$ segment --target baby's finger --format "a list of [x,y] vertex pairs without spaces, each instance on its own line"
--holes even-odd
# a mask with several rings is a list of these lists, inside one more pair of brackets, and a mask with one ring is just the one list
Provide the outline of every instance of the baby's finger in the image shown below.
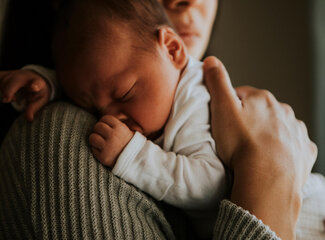
[[102,150],[104,145],[105,145],[105,141],[104,138],[100,136],[100,135],[96,133],[91,133],[93,134],[90,134],[89,138],[89,142],[92,147],[97,149],[101,151]]
[[114,128],[120,124],[123,124],[120,120],[115,117],[111,115],[106,115],[102,117],[99,121],[104,123],[111,127],[112,128]]
[[46,82],[41,78],[36,78],[32,80],[31,80],[29,84],[29,90],[33,92],[38,92],[45,88],[46,88]]
[[8,79],[11,79],[12,74],[13,73],[9,72],[7,74],[2,76],[2,78],[0,78],[0,89],[1,97],[0,101],[1,100],[4,102],[6,102],[7,99],[5,99],[4,94],[6,90],[6,86],[8,81],[10,80]]
[[28,121],[33,121],[34,117],[34,116],[47,102],[48,101],[46,97],[42,96],[39,97],[33,101],[29,102],[29,103],[26,110],[25,114]]
[[93,129],[93,132],[98,134],[104,138],[105,139],[107,139],[109,135],[110,130],[111,132],[111,127],[107,124],[103,122],[99,121],[101,122],[96,123],[96,124]]
[[12,73],[12,71],[0,71],[0,84],[6,76]]
[[9,79],[6,79],[4,84],[2,87],[2,93],[3,101],[5,102],[9,102],[13,101],[15,95],[19,90],[25,86],[29,80],[25,78],[22,78],[18,79],[18,77],[15,77],[15,79],[11,79],[11,76],[9,76]]
[[92,147],[91,150],[94,157],[98,160],[100,159],[101,155],[101,151],[99,149]]

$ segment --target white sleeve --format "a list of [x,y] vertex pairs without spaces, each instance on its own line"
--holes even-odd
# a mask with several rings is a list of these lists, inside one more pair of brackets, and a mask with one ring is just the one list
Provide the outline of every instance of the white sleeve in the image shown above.
[[[194,208],[195,210],[212,208],[216,206],[218,201],[224,195],[226,187],[225,169],[213,150],[213,146],[211,146],[209,128],[197,126],[197,127],[185,126],[179,131],[178,136],[182,136],[175,139],[175,145],[177,148],[170,152],[165,151],[160,147],[154,143],[146,139],[146,137],[137,132],[122,152],[119,157],[113,170],[113,173],[151,195],[158,200],[162,200],[174,206],[189,210]],[[203,130],[206,134],[201,134]]]
[[169,119],[164,129],[163,142],[158,145],[148,140],[141,133],[136,133],[129,143],[121,153],[113,169],[113,173],[146,192],[158,200],[162,200],[172,205],[188,210],[204,210],[216,208],[218,200],[224,197],[227,183],[225,173],[225,169],[221,162],[216,156],[215,143],[211,135],[209,120],[209,103],[210,97],[206,88],[202,83],[203,72],[200,63],[197,68],[193,68],[184,75],[178,86]]

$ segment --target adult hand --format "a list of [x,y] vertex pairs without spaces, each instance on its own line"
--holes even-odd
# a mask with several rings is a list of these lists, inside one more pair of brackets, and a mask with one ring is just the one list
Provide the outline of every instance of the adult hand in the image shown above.
[[237,204],[248,210],[266,223],[283,239],[294,239],[295,233],[295,227],[301,203],[301,189],[315,161],[317,153],[317,147],[309,138],[304,123],[296,119],[293,110],[286,104],[279,103],[271,93],[265,90],[260,90],[250,87],[241,87],[234,90],[231,84],[227,71],[221,62],[212,56],[204,60],[205,80],[211,96],[211,123],[213,136],[216,142],[218,153],[226,166],[234,171],[234,183],[232,191],[231,200]]

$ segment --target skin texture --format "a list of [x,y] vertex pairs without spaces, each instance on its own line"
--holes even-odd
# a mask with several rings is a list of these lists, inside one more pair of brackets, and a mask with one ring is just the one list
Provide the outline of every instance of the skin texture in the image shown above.
[[[232,191],[231,200],[240,206],[248,210],[266,223],[280,236],[284,239],[294,239],[294,226],[295,226],[301,202],[300,190],[315,160],[317,149],[309,139],[308,135],[303,123],[296,119],[290,107],[280,103],[267,91],[244,87],[234,90],[231,85],[226,70],[218,60],[209,58],[205,63],[205,79],[211,95],[211,118],[212,132],[218,146],[218,153],[224,162],[234,173],[234,185]],[[200,58],[205,50],[217,6],[217,1],[207,0],[187,0],[182,1],[176,0],[161,0],[177,30],[181,33],[184,27],[184,33],[190,25],[190,32],[202,31],[202,41],[194,41],[193,47],[186,39],[186,34],[182,37],[189,50],[190,54],[196,58]],[[111,113],[106,117],[101,118],[94,128],[94,135],[103,140],[111,139],[110,144],[116,143],[115,149],[119,149],[128,142],[118,142],[115,138],[123,134],[123,139],[130,139],[133,133],[128,127],[136,129],[125,123],[115,113]],[[22,83],[17,82],[21,87],[33,89],[30,84],[33,79],[40,79],[37,74],[30,71]],[[11,75],[13,80],[15,75],[20,76],[20,69],[16,72],[4,72],[0,74],[1,86],[7,83],[7,76]],[[197,13],[202,13],[197,6],[204,6],[205,4],[214,10],[214,14],[207,14],[205,19]],[[5,95],[2,87],[1,91],[7,102],[14,99],[13,94]],[[44,101],[48,99],[45,95],[37,99],[39,106],[44,105]],[[99,148],[97,140],[93,140],[93,150]],[[41,83],[36,89],[41,89],[49,87]],[[105,103],[98,110],[105,114]],[[119,150],[111,153],[111,158],[115,157]],[[38,106],[29,112],[34,113],[38,110]],[[107,160],[103,160],[104,164],[112,164]],[[79,103],[85,106],[89,103]],[[106,101],[106,97],[102,98]]]
[[0,71],[0,92],[2,96],[2,101],[5,103],[9,103],[13,101],[20,101],[24,98],[27,102],[27,108],[25,112],[26,118],[30,121],[32,121],[35,113],[41,109],[48,101],[50,96],[50,90],[48,85],[41,76],[31,71],[27,70],[16,70],[14,71]]
[[228,74],[222,63],[215,58],[210,57],[205,60],[204,66],[205,70],[205,80],[211,95],[211,111],[212,133],[219,149],[218,153],[224,163],[234,172],[234,182],[231,196],[231,200],[251,212],[268,225],[283,239],[295,239],[295,227],[301,205],[301,191],[315,161],[317,154],[317,146],[309,139],[305,124],[295,118],[293,110],[288,105],[279,103],[271,93],[265,90],[260,90],[250,87],[241,87],[234,90],[231,85]]
[[[66,54],[57,56],[57,75],[62,87],[69,98],[78,105],[92,112],[97,112],[99,116],[103,116],[95,126],[94,131],[89,137],[89,141],[95,156],[100,162],[110,167],[114,167],[117,157],[133,136],[133,131],[138,131],[150,139],[156,138],[164,127],[172,107],[175,92],[181,73],[187,62],[187,56],[184,44],[176,33],[170,27],[160,27],[156,41],[152,42],[153,50],[149,51],[143,50],[143,46],[134,39],[134,33],[125,23],[108,21],[106,17],[97,13],[93,17],[91,24],[82,21],[81,17],[73,16],[71,20],[71,30],[67,31],[66,39],[74,39],[70,42],[65,40]],[[74,28],[80,28],[84,31],[93,31],[97,33],[89,36],[77,54],[70,50],[76,39],[82,39],[84,34],[76,32]],[[73,36],[68,34],[73,31]],[[97,11],[94,9],[89,11]]]
[[164,7],[178,34],[180,35],[187,47],[189,54],[193,57],[197,59],[201,59],[208,45],[211,33],[217,10],[218,4],[218,0],[160,0]]
[[[176,31],[180,36],[186,45],[188,52],[193,58],[197,59],[201,59],[208,45],[213,25],[217,11],[218,5],[219,0],[157,0],[162,4],[165,9],[168,16],[173,24]],[[53,8],[57,10],[62,0],[52,0],[52,4]]]

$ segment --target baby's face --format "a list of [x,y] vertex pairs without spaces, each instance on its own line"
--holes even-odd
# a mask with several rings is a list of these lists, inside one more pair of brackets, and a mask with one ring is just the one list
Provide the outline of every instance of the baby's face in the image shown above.
[[134,41],[127,28],[119,26],[118,28],[114,28],[114,38],[108,37],[104,35],[91,37],[75,58],[67,63],[64,71],[58,72],[60,81],[67,95],[78,105],[90,111],[94,111],[98,112],[100,116],[105,115],[112,115],[124,122],[131,130],[140,132],[151,139],[155,138],[164,126],[168,118],[173,102],[175,92],[179,78],[180,72],[173,65],[169,57],[165,54],[157,47],[151,52],[147,51],[142,48]]

